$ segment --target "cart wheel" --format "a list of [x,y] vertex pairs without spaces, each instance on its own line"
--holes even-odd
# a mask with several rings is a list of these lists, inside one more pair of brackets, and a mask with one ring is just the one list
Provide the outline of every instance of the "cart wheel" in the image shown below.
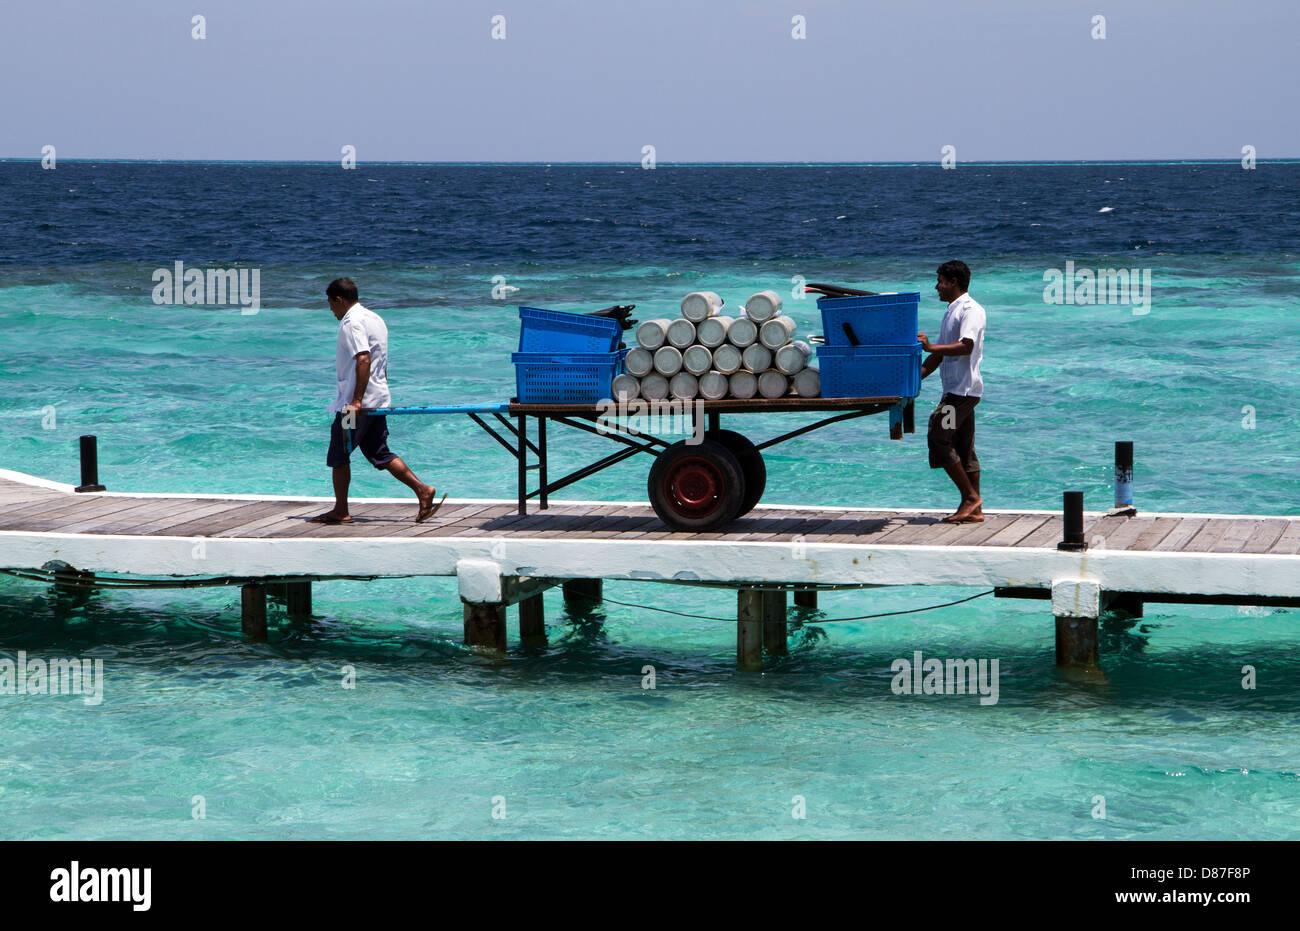
[[745,493],[737,517],[748,514],[763,496],[766,482],[766,468],[762,455],[755,445],[744,436],[734,431],[726,430],[718,430],[706,433],[706,438],[721,443],[735,456],[741,468],[745,485]]
[[744,474],[734,455],[722,444],[707,439],[697,445],[689,445],[684,441],[677,442],[658,455],[650,471],[647,494],[656,513],[666,524],[676,530],[707,531],[714,529],[736,517],[745,495]]

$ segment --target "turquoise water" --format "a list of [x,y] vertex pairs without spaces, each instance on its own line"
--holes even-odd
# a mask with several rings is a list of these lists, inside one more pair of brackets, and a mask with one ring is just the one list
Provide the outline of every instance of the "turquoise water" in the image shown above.
[[[1288,838],[1300,835],[1300,679],[1294,610],[1149,605],[1144,620],[1106,628],[1102,681],[1070,682],[1053,669],[1053,621],[1044,603],[981,599],[923,614],[835,624],[826,618],[910,609],[965,598],[977,588],[905,588],[822,594],[820,613],[797,612],[790,656],[753,675],[734,670],[735,624],[607,604],[599,614],[567,614],[557,593],[547,594],[549,648],[490,661],[464,651],[453,579],[403,579],[314,585],[314,623],[296,628],[275,609],[269,644],[247,644],[239,633],[238,590],[102,591],[80,605],[58,601],[45,585],[0,578],[0,655],[104,659],[104,702],[91,708],[75,696],[1,696],[0,804],[7,838]],[[971,289],[990,315],[977,441],[988,508],[1058,508],[1063,489],[1083,489],[1090,509],[1110,504],[1112,442],[1136,442],[1136,501],[1143,510],[1300,514],[1295,426],[1300,380],[1286,350],[1300,261],[1285,249],[1196,254],[1147,248],[1068,255],[1081,265],[1152,267],[1156,288],[1148,315],[1124,306],[1045,306],[1042,271],[1065,260],[1047,251],[984,256]],[[302,259],[261,263],[265,305],[258,314],[151,304],[148,260],[111,259],[48,265],[31,256],[6,271],[0,312],[11,341],[0,375],[8,432],[0,466],[75,483],[77,435],[99,435],[101,480],[112,490],[329,495],[325,466],[335,322],[315,293],[347,264]],[[635,301],[639,318],[671,314],[684,292],[707,286],[734,304],[762,287],[790,294],[790,276],[923,291],[922,328],[937,329],[943,306],[933,297],[932,260],[897,254],[858,262],[828,248],[818,255],[654,263],[640,260],[365,262],[355,278],[391,328],[390,384],[400,405],[502,400],[511,395],[516,302],[576,310]],[[769,453],[768,503],[945,508],[957,503],[946,479],[926,468],[923,435],[891,443],[883,417],[831,427]],[[466,419],[393,417],[391,445],[423,478],[455,496],[512,497],[513,461]],[[1000,702],[982,707],[974,696],[894,696],[890,663],[917,650],[933,656],[1000,660]],[[735,594],[699,588],[607,582],[608,598],[699,615],[735,617]],[[567,490],[562,498],[643,500],[647,465],[634,459]],[[786,415],[730,419],[754,439],[777,434],[801,421]],[[403,491],[390,477],[355,468],[354,496],[394,496]],[[567,438],[552,471],[608,449],[596,437]],[[802,334],[818,328],[814,303],[787,300]],[[522,289],[507,303],[490,298],[495,273]],[[1241,688],[1243,665],[1257,668],[1258,688]],[[642,689],[643,666],[655,666],[657,689]],[[936,401],[938,384],[926,382],[921,405]],[[800,795],[808,817],[790,816]]]

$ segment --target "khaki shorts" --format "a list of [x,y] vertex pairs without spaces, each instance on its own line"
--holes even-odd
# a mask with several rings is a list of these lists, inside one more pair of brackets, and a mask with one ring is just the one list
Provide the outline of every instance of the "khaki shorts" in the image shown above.
[[965,472],[978,472],[980,467],[974,446],[975,421],[974,410],[981,398],[949,394],[945,394],[930,418],[928,431],[929,463],[930,468],[943,468],[955,462],[960,464]]

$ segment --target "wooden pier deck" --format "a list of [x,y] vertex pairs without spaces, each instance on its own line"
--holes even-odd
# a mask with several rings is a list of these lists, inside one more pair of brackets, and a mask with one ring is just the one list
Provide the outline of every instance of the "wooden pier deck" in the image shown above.
[[778,585],[960,585],[992,587],[1009,596],[1051,598],[1056,618],[1097,618],[1105,606],[1125,597],[1132,611],[1149,601],[1300,605],[1300,516],[1187,514],[1085,515],[1086,550],[1060,552],[1063,516],[1047,511],[988,511],[982,524],[945,524],[939,511],[763,506],[715,533],[681,533],[666,529],[647,504],[553,501],[547,510],[520,517],[514,501],[448,500],[434,520],[416,525],[411,499],[354,500],[352,525],[312,525],[306,519],[329,508],[330,499],[260,496],[75,493],[71,486],[0,470],[0,569],[35,570],[56,560],[86,572],[153,577],[236,577],[249,580],[326,579],[333,577],[437,575],[456,576],[466,605],[512,604],[530,597],[533,589],[518,582],[615,579],[725,584],[741,589]]

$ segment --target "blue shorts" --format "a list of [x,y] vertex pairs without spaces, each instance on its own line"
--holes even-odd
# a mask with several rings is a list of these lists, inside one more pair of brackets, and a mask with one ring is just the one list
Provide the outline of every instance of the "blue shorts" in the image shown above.
[[355,414],[355,427],[346,430],[343,425],[344,412],[337,412],[331,427],[331,436],[326,465],[332,468],[347,465],[352,451],[359,447],[367,460],[377,469],[383,469],[397,457],[386,446],[388,434],[385,415]]

